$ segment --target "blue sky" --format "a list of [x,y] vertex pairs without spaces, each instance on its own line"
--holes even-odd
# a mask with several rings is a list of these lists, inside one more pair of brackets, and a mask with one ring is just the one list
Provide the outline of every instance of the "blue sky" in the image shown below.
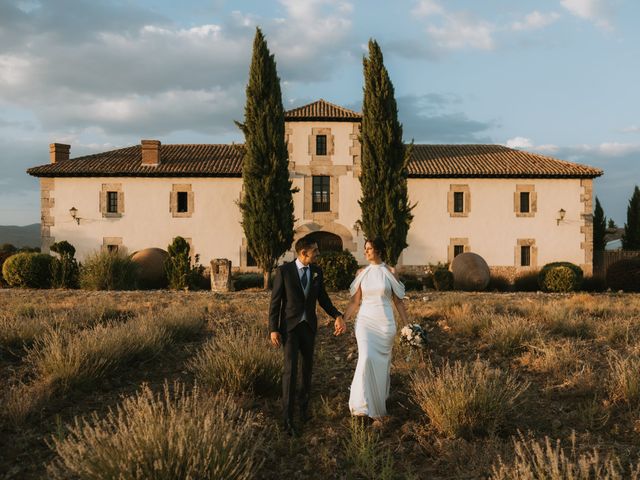
[[212,143],[243,142],[232,120],[242,120],[245,88],[255,27],[260,25],[276,58],[287,109],[321,98],[359,110],[362,97],[362,59],[369,37],[379,41],[394,85],[406,139],[422,143],[497,143],[603,168],[606,175],[596,180],[595,190],[607,214],[622,226],[634,185],[640,182],[640,2],[629,0],[427,0],[370,1],[328,0],[198,1],[102,0],[0,0],[0,224],[23,225],[40,221],[38,181],[24,173],[26,168],[48,162],[48,143],[70,143],[72,157],[139,143],[141,138],[156,138],[165,143]]

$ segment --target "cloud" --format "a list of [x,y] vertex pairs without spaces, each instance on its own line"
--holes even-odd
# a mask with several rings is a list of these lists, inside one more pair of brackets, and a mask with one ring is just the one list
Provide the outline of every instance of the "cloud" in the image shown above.
[[556,12],[551,12],[546,14],[534,11],[525,16],[523,20],[512,23],[511,28],[515,31],[520,31],[540,29],[548,26],[556,22],[561,16]]
[[524,149],[533,147],[533,143],[532,143],[531,139],[523,137],[518,136],[511,139],[507,140],[505,145],[510,148],[514,148],[518,149],[520,148]]
[[415,8],[411,11],[412,15],[420,17],[425,17],[444,13],[444,9],[439,3],[434,0],[420,0],[417,4]]
[[622,129],[622,132],[625,133],[640,133],[640,126],[634,125],[627,127]]
[[611,29],[614,10],[611,0],[561,0],[561,5],[573,15],[583,19],[591,21],[598,26],[605,29]]
[[494,126],[493,122],[486,122],[469,119],[467,115],[457,110],[461,102],[459,98],[450,95],[432,94],[423,95],[411,95],[401,96],[397,98],[399,118],[403,125],[403,132],[405,140],[413,140],[417,143],[492,143],[485,131]]
[[[427,22],[425,30],[430,42],[428,47],[418,47],[418,50],[430,57],[437,55],[438,51],[456,50],[469,48],[483,50],[492,50],[494,46],[493,34],[496,30],[495,25],[477,18],[468,11],[449,11],[435,0],[418,0],[411,12],[414,17],[422,19]],[[399,44],[393,50],[398,50]]]

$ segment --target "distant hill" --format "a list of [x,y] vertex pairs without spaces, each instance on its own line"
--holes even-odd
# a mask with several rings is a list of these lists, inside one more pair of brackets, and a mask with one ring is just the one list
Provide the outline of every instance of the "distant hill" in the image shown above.
[[14,225],[4,226],[0,225],[0,244],[9,243],[17,247],[41,247],[40,228],[40,224],[38,223],[24,226],[12,226]]

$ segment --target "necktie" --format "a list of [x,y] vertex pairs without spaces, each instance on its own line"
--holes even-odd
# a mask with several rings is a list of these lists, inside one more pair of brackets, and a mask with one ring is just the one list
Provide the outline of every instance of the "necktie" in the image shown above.
[[301,283],[303,287],[303,289],[306,289],[307,284],[308,280],[307,277],[307,273],[308,267],[303,267],[303,273],[301,279]]

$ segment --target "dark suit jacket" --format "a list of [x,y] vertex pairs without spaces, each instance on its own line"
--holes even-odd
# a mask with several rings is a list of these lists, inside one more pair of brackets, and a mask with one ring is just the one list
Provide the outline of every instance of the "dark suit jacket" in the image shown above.
[[306,313],[306,319],[314,333],[317,329],[316,301],[324,309],[327,314],[334,318],[343,315],[333,305],[326,292],[323,281],[322,269],[315,265],[310,265],[310,277],[311,283],[308,295],[305,299],[295,260],[277,268],[274,278],[269,314],[269,324],[270,332],[278,332],[285,334],[295,328],[304,313]]

